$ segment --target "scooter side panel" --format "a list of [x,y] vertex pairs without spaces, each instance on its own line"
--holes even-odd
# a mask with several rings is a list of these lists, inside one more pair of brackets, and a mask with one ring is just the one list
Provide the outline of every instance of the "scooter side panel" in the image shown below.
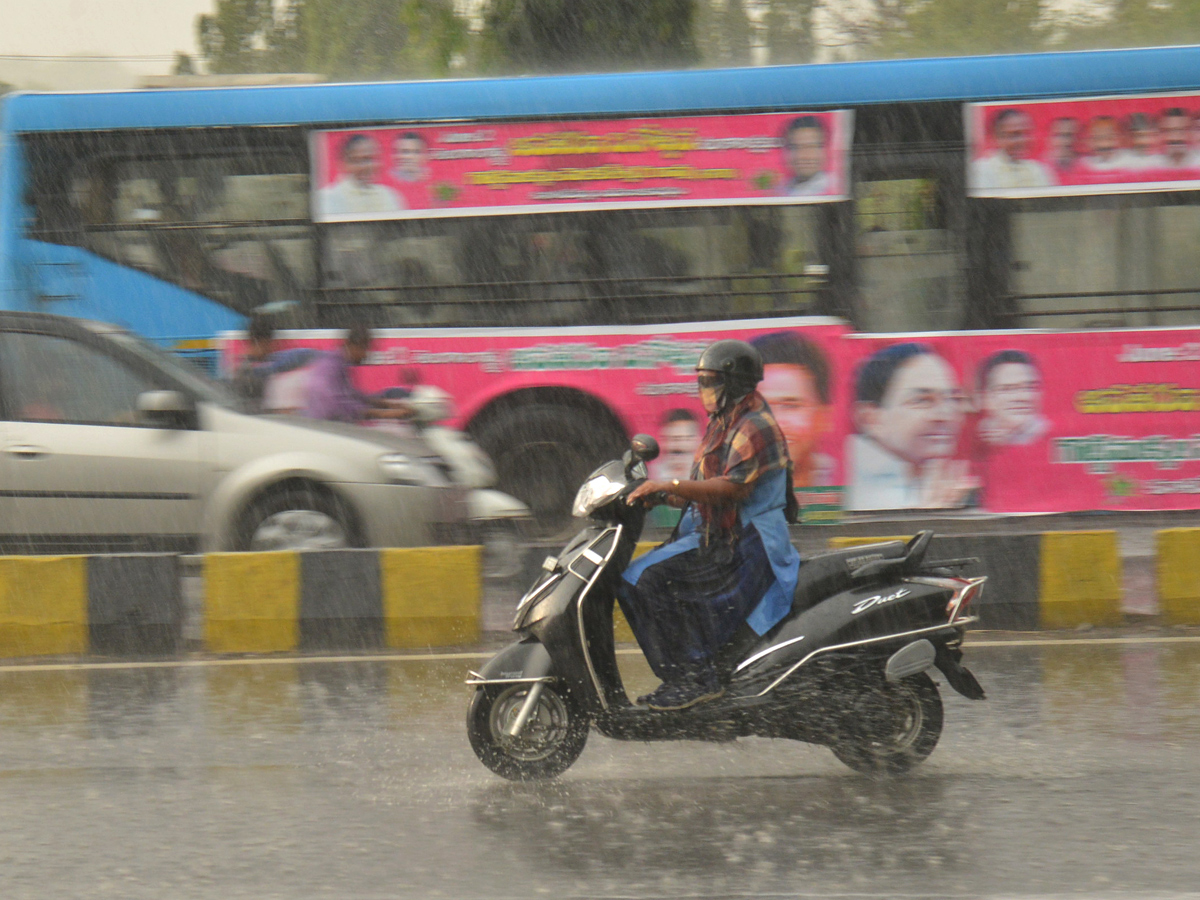
[[540,642],[529,638],[507,646],[488,661],[478,673],[486,680],[506,680],[526,678],[541,678],[550,674],[552,669],[552,661],[549,653]]
[[[596,573],[596,564],[584,556],[585,550],[609,528],[602,526],[582,530],[558,559],[558,566],[567,574],[527,616],[528,631],[546,646],[554,662],[554,673],[563,679],[581,703],[595,711],[615,703],[626,702],[612,646],[612,610],[617,582],[633,551],[632,540],[623,537],[613,551],[613,556],[605,570],[599,574],[584,602],[584,628],[580,627],[579,596],[591,576]],[[582,634],[588,634],[586,657],[581,651]]]
[[735,675],[738,680],[762,677],[800,661],[816,649],[945,625],[947,621],[946,605],[952,595],[948,589],[924,584],[894,582],[853,588],[831,597],[789,620],[748,652]]

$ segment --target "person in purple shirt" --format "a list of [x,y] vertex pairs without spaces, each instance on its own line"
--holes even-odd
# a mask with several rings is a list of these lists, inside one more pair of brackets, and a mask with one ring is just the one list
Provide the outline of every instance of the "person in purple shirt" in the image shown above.
[[412,415],[412,408],[403,401],[385,399],[366,395],[356,388],[351,377],[351,368],[363,363],[370,349],[372,337],[369,328],[357,322],[349,328],[341,348],[337,351],[322,353],[310,364],[307,399],[303,415],[309,418],[355,423],[370,419],[409,419]]

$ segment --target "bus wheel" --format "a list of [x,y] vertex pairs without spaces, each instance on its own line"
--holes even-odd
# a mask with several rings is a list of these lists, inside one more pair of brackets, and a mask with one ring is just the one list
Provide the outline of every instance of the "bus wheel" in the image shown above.
[[545,404],[509,407],[482,424],[475,436],[481,447],[489,454],[496,468],[499,488],[529,505],[537,532],[543,535],[553,534],[569,523],[571,502],[580,485],[598,465],[608,459],[619,457],[624,447],[624,436],[615,434],[581,409]]

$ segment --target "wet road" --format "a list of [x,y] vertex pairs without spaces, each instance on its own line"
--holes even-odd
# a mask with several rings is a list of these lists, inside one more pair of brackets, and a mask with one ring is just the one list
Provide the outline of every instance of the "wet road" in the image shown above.
[[[849,772],[825,749],[759,739],[729,744],[618,744],[594,734],[578,763],[556,783],[510,785],[481,768],[464,739],[465,673],[474,660],[280,662],[103,669],[0,667],[0,898],[251,898],[719,898],[791,896],[916,897],[1177,896],[1200,890],[1200,640],[976,646],[967,652],[991,699],[973,705],[944,688],[947,728],[933,757],[910,778],[876,782]],[[639,658],[623,656],[632,690],[652,684]]]

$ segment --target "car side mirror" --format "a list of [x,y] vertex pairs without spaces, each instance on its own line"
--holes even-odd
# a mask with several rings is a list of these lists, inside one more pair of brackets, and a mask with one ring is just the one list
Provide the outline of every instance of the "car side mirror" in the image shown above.
[[188,428],[195,419],[195,405],[191,398],[179,391],[171,390],[154,390],[141,393],[137,399],[137,409],[139,421],[155,427],[166,428]]

